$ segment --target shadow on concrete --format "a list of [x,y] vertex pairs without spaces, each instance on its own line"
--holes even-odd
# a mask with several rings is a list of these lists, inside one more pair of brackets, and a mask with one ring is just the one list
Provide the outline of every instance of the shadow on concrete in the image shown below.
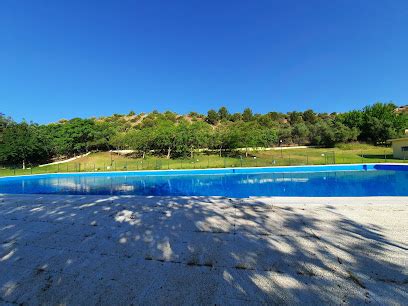
[[408,244],[388,239],[381,226],[359,223],[348,217],[334,206],[326,206],[315,211],[304,207],[271,205],[261,200],[242,200],[208,197],[54,196],[0,196],[0,301],[8,303],[47,304],[242,304],[305,304],[328,303],[332,304],[353,303],[403,304],[408,298],[407,256]]

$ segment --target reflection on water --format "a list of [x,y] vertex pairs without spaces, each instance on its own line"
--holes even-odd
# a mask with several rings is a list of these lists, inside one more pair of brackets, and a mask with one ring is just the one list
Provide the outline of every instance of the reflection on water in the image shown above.
[[340,171],[308,173],[274,173],[252,174],[196,175],[139,176],[126,174],[111,176],[97,176],[90,174],[42,178],[23,178],[19,180],[6,180],[0,181],[0,193],[31,193],[64,194],[132,195],[157,195],[168,196],[192,195],[237,197],[260,196],[372,196],[391,195],[408,196],[408,171],[384,171]]

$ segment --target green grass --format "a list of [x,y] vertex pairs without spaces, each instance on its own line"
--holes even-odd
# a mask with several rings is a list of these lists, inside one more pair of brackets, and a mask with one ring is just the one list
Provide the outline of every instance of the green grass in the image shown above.
[[49,173],[56,172],[115,171],[132,170],[177,169],[198,169],[232,167],[251,167],[274,166],[304,165],[367,163],[398,162],[408,162],[392,158],[392,148],[378,147],[362,144],[343,144],[331,149],[323,148],[292,149],[286,150],[276,150],[253,152],[246,159],[243,153],[241,159],[239,156],[233,157],[220,157],[217,155],[197,154],[193,159],[171,159],[161,158],[150,156],[145,159],[137,158],[131,158],[105,152],[94,153],[87,156],[68,163],[43,167],[37,167],[30,169],[0,169],[0,176]]

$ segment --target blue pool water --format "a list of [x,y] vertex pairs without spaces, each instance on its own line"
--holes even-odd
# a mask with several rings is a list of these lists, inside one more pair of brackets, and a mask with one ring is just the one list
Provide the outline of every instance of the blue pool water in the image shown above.
[[55,174],[0,178],[0,193],[9,194],[61,194],[90,195],[143,195],[166,196],[218,196],[235,197],[266,196],[408,196],[408,166],[398,165],[349,165],[345,166],[312,166],[290,167],[221,169],[129,172]]

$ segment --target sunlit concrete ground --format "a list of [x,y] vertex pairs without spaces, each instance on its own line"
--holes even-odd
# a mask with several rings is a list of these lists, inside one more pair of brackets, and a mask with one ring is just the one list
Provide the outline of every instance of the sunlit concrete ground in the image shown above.
[[0,196],[0,303],[92,305],[139,304],[266,304],[280,303],[294,304],[343,303],[404,304],[408,302],[408,198],[345,198],[341,199],[259,198],[241,200],[210,197],[185,198],[174,197],[42,196]]

